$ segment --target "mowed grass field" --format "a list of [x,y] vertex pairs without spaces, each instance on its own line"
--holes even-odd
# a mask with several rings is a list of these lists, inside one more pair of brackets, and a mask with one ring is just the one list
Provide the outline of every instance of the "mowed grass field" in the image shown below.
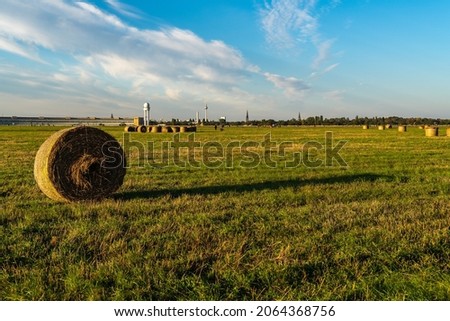
[[[227,128],[223,131],[200,127],[194,139],[202,144],[213,142],[225,146],[252,141],[251,155],[236,149],[228,150],[233,157],[231,164],[220,163],[220,153],[216,154],[214,166],[157,166],[148,162],[148,147],[143,154],[136,146],[153,140],[155,146],[174,140],[174,134],[148,134],[132,133],[125,139],[122,128],[101,127],[122,142],[127,139],[133,141],[128,156],[128,169],[123,186],[111,197],[100,202],[56,203],[41,193],[33,178],[34,157],[39,147],[59,127],[0,127],[0,253],[0,299],[5,300],[450,300],[450,137],[442,137],[426,138],[422,129],[409,127],[407,133],[398,133],[396,129],[381,131],[356,127]],[[297,166],[286,167],[284,162],[293,160],[292,151],[299,151],[309,140],[324,144],[327,130],[333,133],[333,148],[342,140],[348,141],[339,152],[347,167],[333,160],[332,167],[318,161],[315,168],[301,163]],[[248,164],[249,157],[269,157],[255,142],[263,142],[269,132],[273,143],[292,142],[284,154],[274,152],[271,156],[277,166],[269,166],[263,162]],[[309,149],[309,160],[324,160],[324,150]],[[187,140],[187,133],[179,135],[181,141]],[[162,150],[156,149],[157,159]]]

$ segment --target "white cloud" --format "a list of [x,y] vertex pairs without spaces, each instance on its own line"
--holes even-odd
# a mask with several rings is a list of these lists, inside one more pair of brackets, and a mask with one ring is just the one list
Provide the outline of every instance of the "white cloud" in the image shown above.
[[315,71],[311,73],[309,77],[310,79],[317,78],[332,71],[340,65],[339,63],[335,63],[333,64],[328,66],[322,70],[320,71]]
[[264,75],[268,81],[272,82],[276,87],[282,89],[286,95],[291,98],[302,98],[307,90],[311,89],[306,82],[300,79],[293,77],[285,77],[275,74],[268,73],[264,73]]
[[319,30],[321,13],[328,12],[340,4],[340,0],[331,0],[319,3],[317,0],[272,0],[269,2],[265,2],[265,6],[260,10],[261,24],[263,30],[264,30],[267,42],[280,50],[289,49],[301,51],[310,44],[314,46],[317,52],[316,56],[312,60],[311,65],[313,69],[317,69],[325,61],[329,58],[332,45],[335,40],[327,39],[324,40]]
[[312,64],[313,68],[317,69],[324,61],[328,59],[330,52],[330,50],[334,41],[329,39],[321,42],[316,45],[318,53],[314,60]]
[[39,62],[43,62],[37,55],[29,50],[28,51],[20,45],[15,41],[5,38],[3,38],[0,34],[0,50],[3,50],[11,53],[16,54],[29,59],[32,60]]
[[342,101],[343,97],[343,96],[345,93],[345,91],[343,90],[330,90],[332,91],[328,91],[323,94],[323,98],[326,100],[335,101],[333,102],[338,102]]
[[76,2],[76,4],[86,12],[90,13],[96,20],[99,19],[98,22],[101,23],[106,23],[111,26],[114,26],[121,29],[125,29],[126,27],[125,26],[119,18],[114,15],[108,14],[105,13],[93,5],[88,3],[82,2]]
[[177,88],[166,88],[165,93],[168,98],[174,100],[179,100],[181,96],[181,90]]
[[323,70],[323,73],[327,73],[332,71],[333,70],[340,65],[338,64],[340,63],[337,63],[330,65]]
[[134,58],[127,58],[123,56],[116,54],[112,53],[110,54],[99,54],[91,56],[86,59],[87,64],[93,67],[100,66],[104,72],[114,78],[121,79],[132,79],[137,78],[144,75],[146,70],[149,67],[145,61]]
[[121,3],[120,1],[114,0],[105,0],[105,1],[112,9],[121,14],[132,18],[140,18],[140,12],[134,8],[126,4]]
[[262,26],[265,32],[267,41],[279,48],[290,48],[295,47],[298,41],[304,41],[316,34],[318,25],[317,19],[312,12],[315,6],[316,0],[272,0],[271,3],[265,3],[265,7],[260,12]]
[[[117,108],[124,112],[141,109],[142,101],[149,99],[152,103],[194,116],[196,105],[202,105],[205,98],[209,103],[211,116],[238,114],[250,107],[263,109],[268,113],[263,117],[276,117],[270,111],[278,108],[282,94],[289,99],[282,102],[288,106],[304,97],[311,86],[302,79],[264,72],[260,67],[248,62],[238,50],[219,40],[206,41],[191,31],[172,27],[157,29],[140,29],[132,26],[117,16],[87,2],[74,2],[65,0],[22,2],[10,0],[3,0],[0,12],[0,49],[34,61],[45,62],[40,65],[23,64],[13,60],[14,67],[8,68],[0,64],[0,92],[5,97],[15,94],[14,104],[20,104],[20,97],[24,97],[22,106],[24,113],[28,113],[30,101],[43,110],[52,106],[51,114],[77,114],[77,110],[96,112]],[[316,1],[276,0],[279,15],[273,12],[267,22],[268,28],[271,23],[275,34],[286,35],[287,43],[314,36],[317,32],[317,19],[311,14]],[[272,85],[280,89],[280,96],[254,90],[255,84],[250,82],[260,83],[262,79],[268,80],[263,86]],[[117,1],[109,0],[108,4],[121,14],[136,12]],[[283,17],[290,19],[286,25],[277,28],[277,20]],[[293,5],[301,3],[305,6],[291,14],[289,10]],[[164,117],[163,112],[156,108],[151,110],[155,117]],[[292,28],[298,28],[298,32],[290,39]],[[15,114],[18,109],[16,105],[10,108]],[[278,110],[275,115],[284,116]],[[169,111],[178,117],[177,113]]]
[[[180,98],[184,88],[189,88],[189,98],[199,100],[209,93],[214,93],[220,96],[230,95],[231,89],[259,68],[246,62],[239,51],[221,41],[206,41],[190,31],[172,27],[156,30],[135,28],[127,24],[118,17],[86,2],[52,1],[36,1],[32,3],[3,0],[0,15],[0,49],[29,59],[48,62],[51,76],[48,80],[44,77],[42,81],[72,82],[72,88],[77,88],[82,92],[87,92],[82,86],[92,86],[99,92],[110,84],[115,84],[123,89],[123,95],[139,99],[136,94],[162,97],[167,94],[169,99]],[[110,5],[120,10],[121,4],[116,1],[109,1]]]

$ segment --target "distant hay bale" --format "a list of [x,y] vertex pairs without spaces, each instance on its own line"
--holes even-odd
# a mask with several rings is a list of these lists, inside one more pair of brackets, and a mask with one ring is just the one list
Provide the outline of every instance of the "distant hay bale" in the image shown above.
[[424,126],[419,126],[419,129],[423,130],[424,128]]
[[383,125],[379,125],[378,128],[378,130],[385,130],[385,126]]
[[157,133],[161,132],[161,126],[153,126],[151,130],[152,133]]
[[125,132],[134,132],[136,131],[136,127],[132,126],[125,126],[124,129]]
[[112,194],[122,185],[126,170],[124,153],[119,143],[110,135],[96,128],[83,126],[79,127],[63,129],[50,136],[40,147],[36,155],[34,165],[34,177],[40,189],[45,195],[54,200],[66,202],[88,200],[99,200]]
[[438,128],[436,127],[429,127],[425,129],[425,136],[428,137],[433,137],[438,136]]
[[406,132],[407,130],[407,126],[405,125],[399,125],[398,128],[398,132]]
[[450,127],[446,129],[446,136],[450,137]]
[[143,125],[142,126],[138,126],[136,131],[142,133],[146,133],[147,131],[147,127]]
[[369,125],[363,125],[362,129],[363,128],[365,130],[369,129]]
[[388,124],[384,127],[387,129],[392,129],[392,125],[390,124]]
[[180,132],[180,127],[178,126],[172,126],[172,132],[177,133],[175,132]]
[[195,126],[182,126],[180,127],[179,128],[179,132],[195,132],[197,131],[197,127]]
[[172,132],[172,128],[171,127],[163,126],[165,127],[161,127],[161,132],[164,133],[170,133]]
[[150,133],[151,133],[152,129],[152,126],[147,126],[147,132]]

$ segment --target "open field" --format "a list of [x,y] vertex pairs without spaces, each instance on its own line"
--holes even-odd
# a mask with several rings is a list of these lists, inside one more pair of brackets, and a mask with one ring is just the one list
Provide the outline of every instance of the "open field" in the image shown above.
[[[225,149],[234,157],[228,164],[216,156],[209,165],[184,166],[149,164],[145,153],[139,152],[137,140],[147,148],[147,140],[153,140],[158,147],[164,141],[173,141],[174,134],[129,134],[128,139],[134,141],[128,160],[129,167],[123,187],[109,199],[95,203],[86,202],[63,204],[48,199],[38,190],[33,177],[34,157],[39,147],[57,127],[0,127],[0,253],[0,299],[5,300],[414,300],[450,300],[450,137],[425,138],[422,130],[410,127],[406,133],[398,133],[396,129],[382,131],[348,127],[309,128],[226,128],[223,132],[201,127],[194,138],[203,145],[210,141],[227,147],[232,142],[263,142],[269,132],[273,143],[292,142],[295,149],[310,141],[325,143],[325,131],[333,132],[333,147],[341,140],[347,141],[339,154],[348,166],[334,162],[328,166],[284,166],[293,156],[288,148],[285,155],[274,153],[275,166],[262,162],[248,162],[250,155],[261,160],[265,150],[255,147],[252,154],[244,154],[235,149]],[[123,128],[103,128],[120,141],[124,141]],[[324,151],[311,149],[310,160],[321,160]],[[180,135],[180,140],[187,139],[188,133]],[[156,147],[156,157],[162,153]]]

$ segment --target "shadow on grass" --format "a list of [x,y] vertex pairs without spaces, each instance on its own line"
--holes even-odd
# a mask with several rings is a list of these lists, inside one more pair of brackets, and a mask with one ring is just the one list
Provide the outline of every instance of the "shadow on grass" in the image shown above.
[[307,185],[313,185],[360,182],[373,182],[379,180],[390,181],[394,178],[390,176],[367,173],[365,174],[360,174],[336,176],[310,179],[296,179],[273,181],[235,185],[220,185],[193,187],[191,188],[152,190],[132,191],[117,193],[112,197],[116,200],[124,200],[139,199],[154,198],[169,195],[174,198],[183,195],[211,195],[231,192],[235,192],[239,193],[266,190],[274,190],[292,187],[299,187]]

